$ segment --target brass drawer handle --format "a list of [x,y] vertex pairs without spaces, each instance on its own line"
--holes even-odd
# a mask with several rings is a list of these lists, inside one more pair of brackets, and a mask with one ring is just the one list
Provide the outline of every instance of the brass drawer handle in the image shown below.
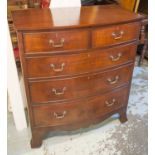
[[54,88],[51,90],[55,93],[54,94],[58,96],[59,95],[63,95],[65,92],[67,88],[65,87],[64,87],[61,92],[59,92]]
[[62,111],[64,112],[57,114],[59,113],[54,112],[53,114],[56,119],[60,119],[64,118],[67,113],[66,111]]
[[119,78],[119,76],[115,76],[115,79],[113,80],[110,78],[107,79],[107,80],[110,84],[114,84],[118,82]]
[[111,103],[107,101],[105,101],[105,104],[109,107],[114,105],[116,101],[116,99],[112,99],[112,102]]
[[117,57],[115,57],[111,55],[110,56],[111,60],[113,61],[117,61],[121,58],[122,54],[120,53],[118,53]]
[[49,44],[53,46],[55,48],[59,48],[64,46],[65,39],[63,38],[61,38],[60,41],[61,42],[57,44],[51,39],[49,40]]
[[62,63],[60,68],[56,68],[54,64],[50,64],[50,65],[53,69],[55,72],[62,72],[64,69],[65,63]]
[[119,31],[121,32],[113,32],[112,35],[115,40],[121,39],[123,37],[124,31]]

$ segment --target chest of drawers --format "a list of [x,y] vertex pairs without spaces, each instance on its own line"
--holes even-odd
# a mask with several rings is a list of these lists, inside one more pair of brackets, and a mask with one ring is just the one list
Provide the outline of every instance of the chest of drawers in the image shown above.
[[126,113],[130,87],[134,62],[141,24],[142,16],[127,11],[115,5],[107,5],[105,6],[96,6],[76,8],[56,9],[42,9],[17,11],[13,12],[14,25],[17,32],[22,70],[24,76],[25,86],[28,104],[29,115],[32,134],[31,147],[40,147],[45,134],[51,131],[58,130],[73,130],[91,125],[100,122],[118,112],[122,123],[127,120]]

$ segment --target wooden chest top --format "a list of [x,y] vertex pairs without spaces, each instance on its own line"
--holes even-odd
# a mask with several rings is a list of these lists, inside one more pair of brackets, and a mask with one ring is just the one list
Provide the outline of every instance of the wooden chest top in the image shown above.
[[143,17],[141,15],[131,12],[128,11],[116,5],[107,5],[105,6],[88,6],[76,8],[65,8],[45,9],[31,9],[18,11],[14,11],[12,14],[14,21],[14,25],[16,30],[36,30],[53,29],[72,28],[88,27],[97,26],[101,26],[114,24],[121,23],[136,21],[141,20]]

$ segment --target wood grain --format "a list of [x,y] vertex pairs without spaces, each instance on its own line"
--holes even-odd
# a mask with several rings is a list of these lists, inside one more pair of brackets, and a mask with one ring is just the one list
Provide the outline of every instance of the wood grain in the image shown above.
[[[135,56],[136,52],[136,44],[134,43],[130,43],[132,44],[127,44],[116,47],[105,49],[95,50],[91,50],[86,52],[80,53],[78,52],[74,54],[58,55],[54,55],[29,57],[26,59],[27,63],[27,70],[28,74],[27,75],[29,79],[40,78],[45,78],[70,76],[89,72],[93,72],[101,70],[106,69],[134,61]],[[63,63],[65,64],[62,71],[56,73],[51,65],[51,64],[55,64],[55,69],[61,69]],[[119,54],[121,54],[121,55],[120,59],[116,61],[112,61],[111,55],[112,56],[117,59]]]
[[[28,53],[40,52],[53,51],[63,51],[68,50],[66,51],[73,50],[86,49],[88,48],[89,38],[89,34],[88,30],[83,30],[79,31],[75,30],[71,30],[67,31],[57,31],[53,32],[49,31],[50,32],[32,33],[25,33],[24,36],[25,52]],[[49,42],[52,41],[53,43],[53,44]],[[63,43],[62,41],[63,39]],[[82,39],[82,43],[81,41]],[[60,46],[62,47],[59,47]]]
[[110,91],[111,90],[119,86],[123,86],[125,84],[129,83],[132,75],[133,64],[128,64],[130,65],[123,66],[116,69],[110,70],[100,73],[90,74],[86,76],[75,77],[56,80],[50,80],[35,82],[31,82],[30,85],[31,99],[33,104],[42,103],[42,104],[52,102],[60,101],[64,101],[72,99],[83,98],[93,95],[97,93]]
[[35,30],[60,29],[69,28],[92,27],[98,25],[102,26],[115,24],[129,22],[140,20],[144,17],[142,16],[128,11],[124,9],[117,5],[107,5],[105,6],[85,6],[80,8],[76,8],[46,9],[31,9],[20,11],[14,11],[12,14],[14,21],[14,25],[17,31],[18,30],[32,30],[37,31]]
[[98,28],[93,30],[92,35],[92,46],[95,47],[103,47],[108,45],[117,44],[121,43],[122,42],[134,40],[138,38],[139,34],[140,24],[139,22],[134,22],[136,23],[123,24],[115,26],[113,26],[106,28]]
[[[100,116],[114,110],[118,109],[124,105],[127,97],[128,88],[122,88],[124,89],[120,89],[112,91],[109,93],[102,95],[96,97],[86,98],[83,100],[72,103],[71,102],[59,104],[55,104],[43,106],[38,106],[33,108],[33,111],[35,123],[36,126],[52,126],[69,124],[74,123],[77,121],[82,121],[96,117]],[[62,115],[62,118],[56,118],[58,117],[54,116],[54,112],[55,113],[61,117]],[[66,114],[63,112],[66,111]],[[116,99],[115,100],[115,101],[112,100]],[[63,113],[64,114],[64,118],[63,115]]]

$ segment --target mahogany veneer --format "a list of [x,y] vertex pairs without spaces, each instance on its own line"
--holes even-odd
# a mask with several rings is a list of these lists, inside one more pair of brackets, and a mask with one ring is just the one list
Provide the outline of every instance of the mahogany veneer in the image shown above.
[[[85,52],[80,51],[82,52],[73,51],[76,53],[68,54],[66,53],[67,51],[65,53],[67,54],[53,55],[49,55],[30,57],[32,56],[26,57],[27,72],[27,75],[29,79],[39,78],[43,78],[47,77],[48,78],[64,76],[68,76],[90,72],[106,69],[131,62],[133,62],[136,53],[132,51],[136,50],[137,46],[134,41],[134,43],[127,44],[113,47],[114,48],[102,49],[88,50]],[[55,65],[56,69],[63,67],[63,72],[54,72],[53,70],[53,66],[51,66],[51,61],[53,65]],[[117,58],[120,54],[122,58],[117,61],[113,61],[113,58]]]
[[[113,69],[100,73],[94,73],[77,76],[69,78],[64,78],[60,80],[57,79],[37,81],[33,82],[30,82],[30,90],[32,103],[36,104],[39,103],[55,102],[57,101],[66,100],[83,97],[90,96],[97,93],[98,92],[106,92],[111,89],[125,84],[128,83],[131,78],[133,66],[132,64],[129,65]],[[60,95],[56,95],[56,93],[61,93],[59,92],[63,92],[64,93]]]
[[77,8],[52,9],[42,9],[17,11],[13,12],[14,25],[18,35],[18,42],[20,50],[20,56],[26,91],[30,120],[32,134],[31,147],[40,147],[45,134],[53,130],[74,130],[82,127],[86,127],[92,124],[97,123],[107,118],[116,113],[120,113],[120,120],[123,124],[127,119],[126,113],[134,62],[141,24],[143,17],[137,14],[129,12],[116,5],[108,5],[104,6],[93,6]]
[[[40,52],[53,51],[57,50],[61,51],[68,50],[66,51],[73,50],[88,49],[89,35],[89,31],[87,30],[83,30],[79,31],[77,30],[73,30],[71,31],[67,31],[45,32],[28,33],[24,34],[25,50],[25,52],[29,53]],[[59,47],[59,45],[57,44],[63,44],[63,46]],[[52,44],[52,43],[53,42],[49,43],[53,40],[54,43]],[[62,42],[63,43],[58,43],[60,42]],[[54,44],[56,45],[53,46],[53,45]],[[81,41],[82,39],[82,43]]]

